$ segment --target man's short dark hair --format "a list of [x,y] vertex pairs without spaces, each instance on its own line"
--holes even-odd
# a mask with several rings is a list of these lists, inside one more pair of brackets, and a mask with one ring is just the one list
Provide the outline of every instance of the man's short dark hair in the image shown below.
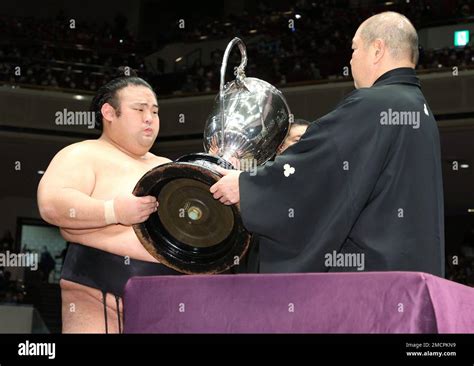
[[103,127],[103,117],[101,111],[102,106],[106,103],[108,103],[115,109],[118,116],[120,115],[120,109],[119,100],[117,95],[118,91],[130,85],[137,86],[143,86],[149,88],[156,95],[151,85],[141,78],[136,76],[121,76],[111,80],[100,88],[92,100],[90,110],[94,112],[95,116],[95,128],[102,131]]
[[294,125],[297,125],[308,126],[312,123],[304,119],[295,119],[294,121],[290,123],[290,127]]

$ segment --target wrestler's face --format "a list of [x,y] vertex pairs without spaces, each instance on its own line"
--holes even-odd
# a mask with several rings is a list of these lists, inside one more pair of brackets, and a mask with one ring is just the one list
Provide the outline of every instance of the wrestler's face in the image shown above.
[[300,140],[301,136],[305,133],[308,126],[304,125],[295,125],[297,124],[290,126],[290,130],[282,145],[280,147],[278,151],[278,155],[282,153],[288,148]]
[[115,142],[125,149],[137,155],[143,155],[147,153],[152,146],[159,132],[159,127],[158,104],[155,96],[152,90],[144,86],[134,86],[130,85],[118,91],[117,95],[119,103],[119,108],[112,118],[109,131]]
[[374,64],[373,61],[373,50],[371,45],[367,45],[360,36],[360,27],[356,33],[352,41],[352,57],[350,62],[351,66],[352,75],[354,80],[354,84],[356,89],[367,87],[371,87],[373,83]]

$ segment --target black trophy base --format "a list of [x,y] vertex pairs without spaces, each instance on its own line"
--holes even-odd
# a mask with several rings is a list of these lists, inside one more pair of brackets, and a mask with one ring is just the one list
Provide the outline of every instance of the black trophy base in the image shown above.
[[133,194],[137,196],[155,195],[159,203],[158,211],[151,215],[144,223],[133,225],[134,230],[140,241],[150,254],[161,263],[180,272],[190,274],[212,274],[224,272],[237,265],[247,250],[251,236],[244,228],[238,205],[227,206],[214,199],[209,191],[210,187],[220,179],[221,175],[214,169],[219,166],[232,170],[233,166],[221,158],[206,154],[191,154],[182,157],[173,162],[161,165],[147,172],[136,185]]

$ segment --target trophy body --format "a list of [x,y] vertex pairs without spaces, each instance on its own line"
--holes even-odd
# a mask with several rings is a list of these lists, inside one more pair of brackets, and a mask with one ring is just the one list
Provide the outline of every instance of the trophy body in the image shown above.
[[[208,189],[222,177],[216,170],[218,166],[229,169],[255,167],[263,164],[274,155],[288,132],[290,112],[282,93],[270,84],[259,79],[245,77],[244,70],[247,60],[245,47],[241,39],[235,38],[227,45],[221,70],[221,82],[220,91],[204,130],[204,153],[190,154],[179,158],[175,161],[155,167],[144,175],[137,184],[133,192],[137,196],[154,195],[159,203],[158,212],[150,216],[144,223],[133,225],[137,237],[151,255],[161,263],[180,272],[190,274],[221,273],[236,265],[248,249],[251,237],[244,227],[238,205],[227,206],[214,199]],[[224,78],[228,55],[232,47],[237,44],[241,52],[242,60],[236,71],[236,80],[224,85]]]

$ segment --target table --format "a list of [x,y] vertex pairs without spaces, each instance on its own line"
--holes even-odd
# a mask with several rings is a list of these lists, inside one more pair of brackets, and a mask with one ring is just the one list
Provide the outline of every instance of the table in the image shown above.
[[250,274],[134,277],[127,282],[124,295],[124,333],[474,333],[474,288],[469,287],[428,274],[416,272],[363,272],[355,273]]

